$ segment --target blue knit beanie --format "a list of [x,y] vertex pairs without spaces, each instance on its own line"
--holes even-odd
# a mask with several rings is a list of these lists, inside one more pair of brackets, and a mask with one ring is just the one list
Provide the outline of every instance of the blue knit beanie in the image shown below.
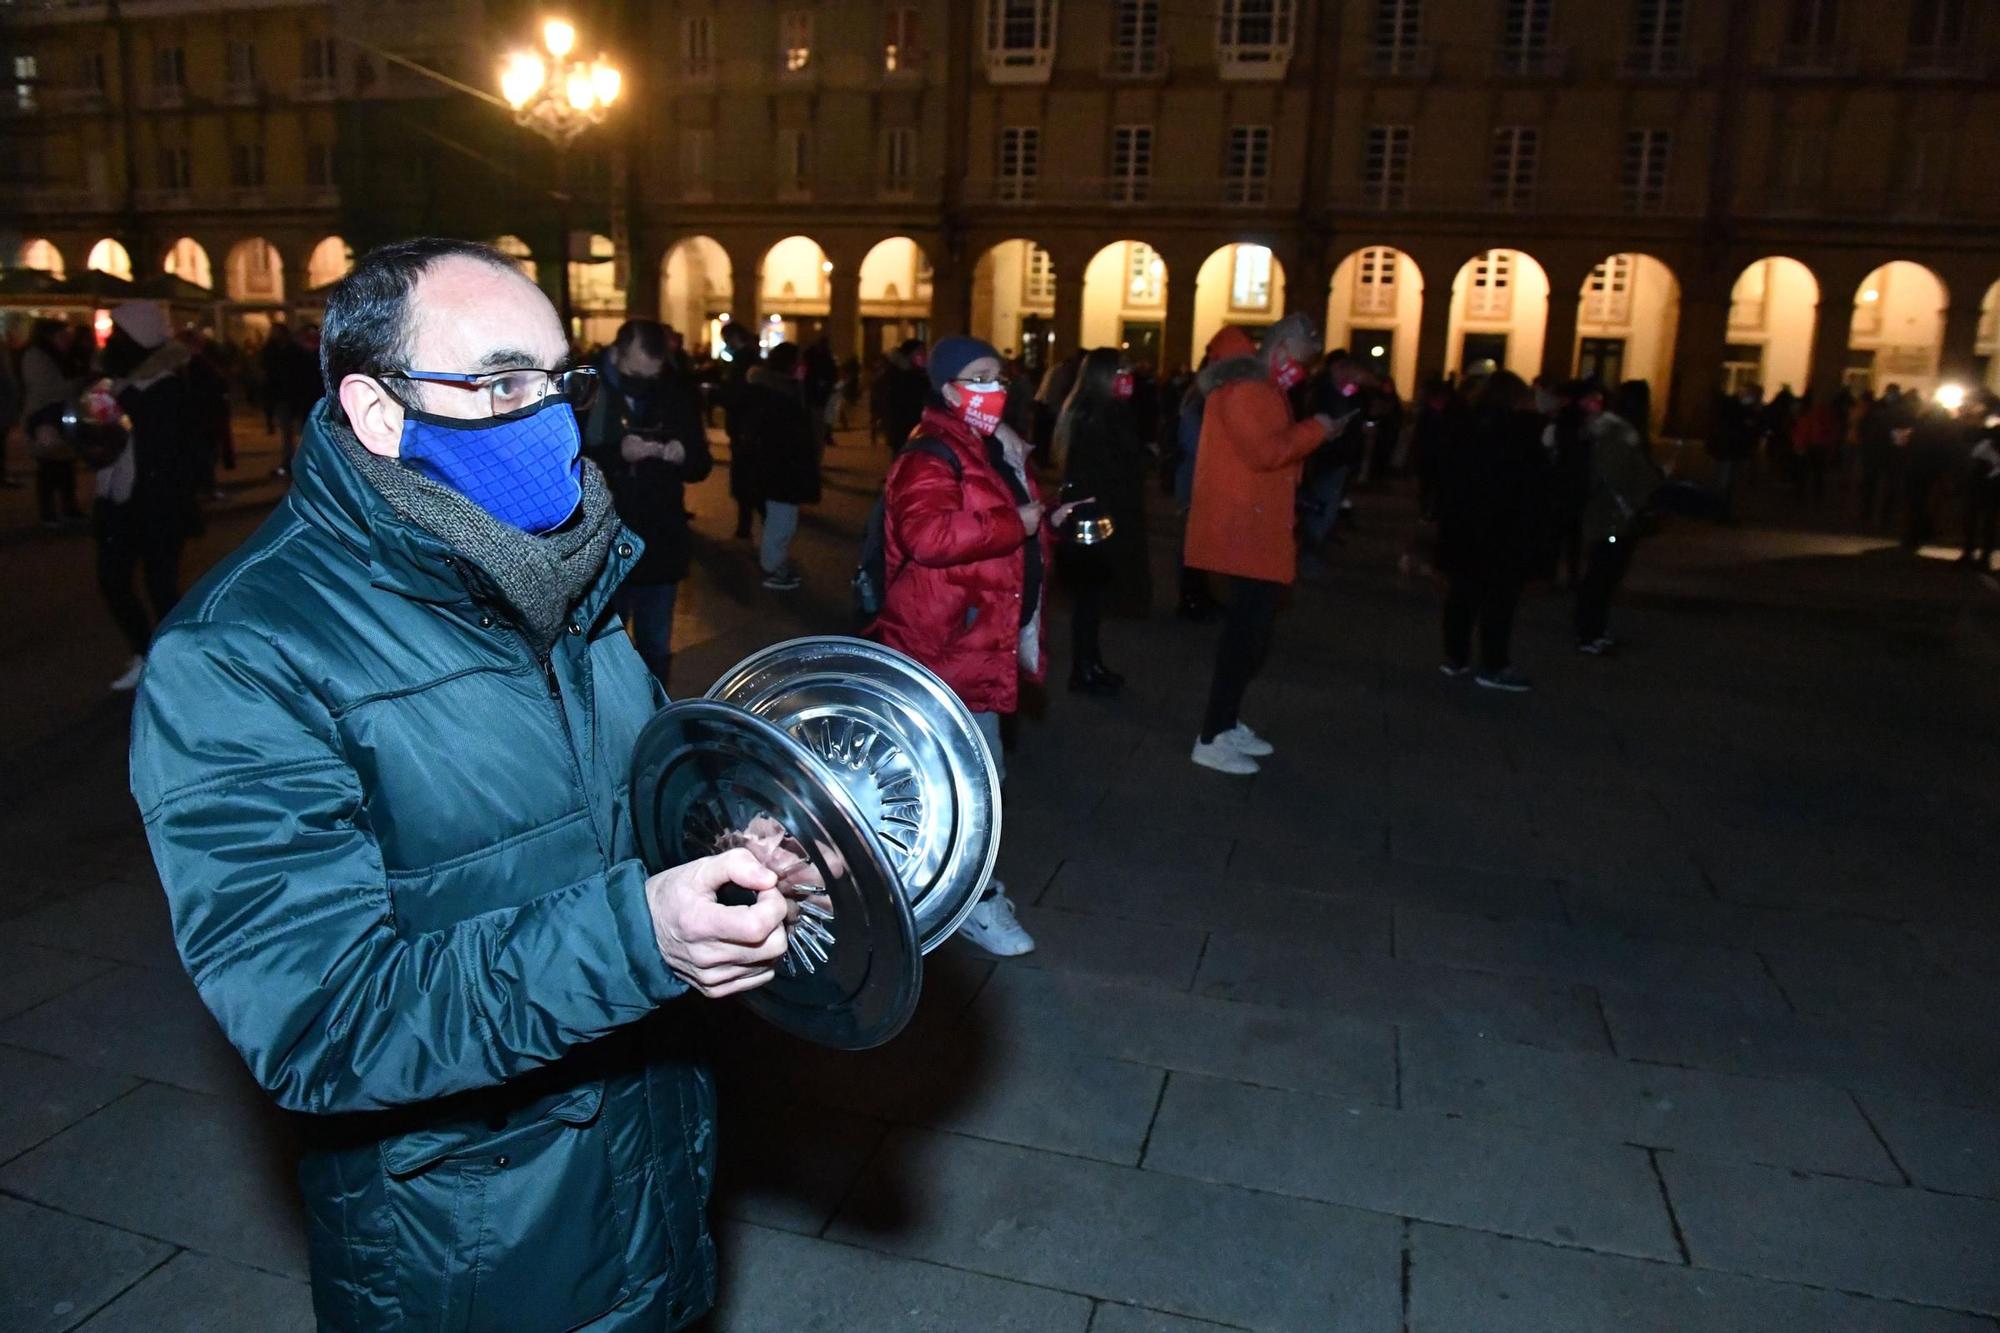
[[973,337],[960,335],[944,338],[931,349],[928,360],[928,373],[933,389],[941,389],[945,384],[958,378],[967,366],[983,358],[1000,361],[999,353],[990,343]]

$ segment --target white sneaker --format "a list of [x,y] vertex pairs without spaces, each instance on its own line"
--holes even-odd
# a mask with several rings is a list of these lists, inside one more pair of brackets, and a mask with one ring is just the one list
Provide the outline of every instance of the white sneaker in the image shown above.
[[1274,747],[1246,724],[1239,722],[1233,728],[1216,736],[1216,743],[1228,745],[1239,753],[1252,758],[1268,757],[1274,753]]
[[977,904],[957,932],[973,946],[995,957],[1017,957],[1035,950],[1035,939],[1018,923],[1013,905],[1006,895],[1004,887],[996,881],[993,885],[995,892]]
[[141,680],[145,663],[144,656],[133,656],[126,670],[111,683],[109,688],[116,692],[126,692],[136,689]]
[[1207,743],[1197,739],[1190,755],[1195,764],[1223,773],[1235,775],[1252,775],[1260,771],[1260,766],[1251,757],[1227,742],[1226,733]]

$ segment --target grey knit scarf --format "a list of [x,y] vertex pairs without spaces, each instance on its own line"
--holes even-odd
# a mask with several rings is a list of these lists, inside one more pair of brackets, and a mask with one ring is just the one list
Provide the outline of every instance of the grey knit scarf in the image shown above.
[[349,460],[399,516],[446,542],[489,578],[518,617],[522,631],[538,654],[546,654],[563,630],[571,610],[602,571],[620,525],[607,486],[594,462],[583,464],[581,515],[567,527],[538,537],[497,520],[462,495],[363,447],[350,431],[328,421],[327,431]]

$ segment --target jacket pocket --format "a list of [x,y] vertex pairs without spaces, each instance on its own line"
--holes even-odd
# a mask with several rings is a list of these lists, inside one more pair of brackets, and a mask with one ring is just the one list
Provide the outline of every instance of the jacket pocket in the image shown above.
[[571,1091],[514,1123],[459,1122],[402,1136],[382,1148],[401,1282],[402,1327],[453,1330],[567,1329],[602,1314],[628,1295],[627,1246],[602,1124],[603,1085],[591,1084]]

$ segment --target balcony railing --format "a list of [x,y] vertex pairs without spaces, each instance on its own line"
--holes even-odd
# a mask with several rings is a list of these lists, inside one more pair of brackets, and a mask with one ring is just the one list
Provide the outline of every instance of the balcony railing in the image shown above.
[[1544,182],[1529,190],[1498,194],[1482,182],[1443,186],[1412,184],[1399,190],[1359,182],[1335,187],[1330,202],[1335,211],[1349,212],[1503,216],[1612,218],[1635,215],[1684,218],[1700,215],[1703,199],[1696,191],[1671,189],[1646,194],[1646,208],[1636,210],[1632,192],[1619,188],[1615,182],[1593,187],[1573,186],[1560,188]]
[[1829,43],[1791,44],[1780,47],[1770,67],[1770,73],[1777,76],[1796,78],[1829,77],[1852,74],[1857,70],[1853,54],[1844,47]]
[[302,76],[292,86],[292,100],[303,102],[322,102],[335,100],[340,93],[339,81],[336,76],[324,75]]
[[988,82],[996,84],[1017,83],[1047,83],[1052,74],[1054,46],[1034,47],[988,47],[983,55]]
[[1365,71],[1373,77],[1428,79],[1434,75],[1436,59],[1436,48],[1427,42],[1413,44],[1372,46],[1366,53]]
[[1503,46],[1493,51],[1492,71],[1496,77],[1526,79],[1562,78],[1568,73],[1569,53],[1568,48],[1543,45]]
[[40,92],[42,107],[49,112],[81,114],[102,112],[109,108],[109,98],[102,88],[72,86],[43,88]]
[[147,187],[135,191],[135,202],[142,213],[186,211],[200,206],[200,198],[191,187]]
[[142,95],[144,105],[150,109],[176,109],[187,105],[189,100],[187,90],[184,85],[155,83],[149,86]]
[[1218,74],[1225,79],[1247,81],[1277,81],[1285,77],[1294,52],[1289,42],[1268,44],[1224,44],[1218,48]]
[[[1115,207],[1187,208],[1254,207],[1271,204],[1269,182],[1230,178],[1190,179],[1099,177],[1043,177],[1027,181],[986,177],[967,180],[963,186],[965,203],[1003,207],[1102,208],[1108,203]],[[1247,197],[1260,187],[1265,191],[1265,198]]]
[[225,85],[220,101],[225,105],[240,106],[256,105],[260,98],[260,90],[254,80],[231,81]]
[[1169,69],[1168,49],[1161,43],[1112,47],[1105,55],[1100,70],[1103,78],[1117,80],[1143,80],[1165,77]]
[[1984,74],[1984,64],[1977,49],[1956,45],[1912,46],[1906,51],[1901,70],[1905,75],[1930,78],[1974,78]]
[[86,187],[47,185],[21,188],[9,187],[7,193],[22,213],[42,215],[72,214],[110,211],[118,207],[115,198],[107,191],[94,191]]
[[1680,47],[1640,46],[1627,50],[1621,60],[1620,71],[1625,77],[1643,79],[1678,79],[1692,76],[1695,71],[1690,54]]

